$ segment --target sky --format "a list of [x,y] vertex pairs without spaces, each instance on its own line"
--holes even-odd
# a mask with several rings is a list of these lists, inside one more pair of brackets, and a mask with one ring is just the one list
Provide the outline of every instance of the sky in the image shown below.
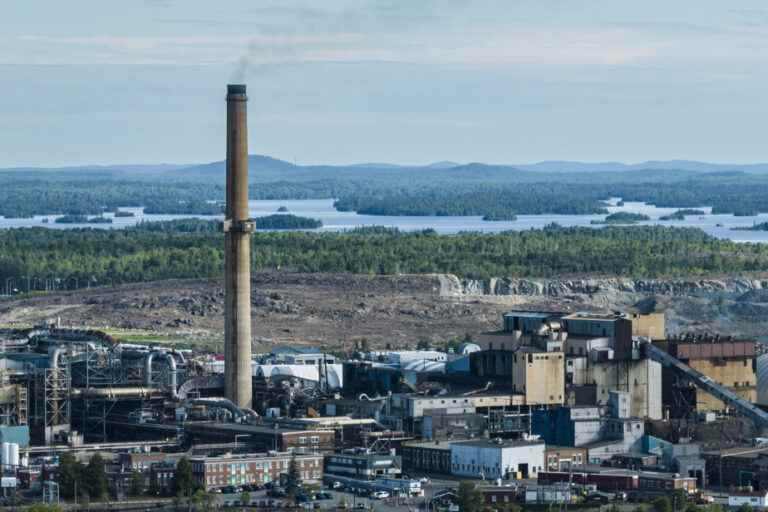
[[510,164],[554,160],[638,162],[648,160],[686,159],[728,163],[768,162],[764,123],[768,116],[768,11],[763,0],[348,0],[134,0],[121,2],[94,0],[4,2],[0,26],[0,167],[159,163],[199,163],[224,159],[224,98],[227,82],[246,82],[249,88],[249,150],[302,164],[380,162],[420,164],[443,160]]

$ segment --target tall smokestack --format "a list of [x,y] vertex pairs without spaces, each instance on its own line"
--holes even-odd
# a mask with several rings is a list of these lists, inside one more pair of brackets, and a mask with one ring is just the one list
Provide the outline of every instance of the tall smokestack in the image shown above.
[[226,178],[226,209],[224,225],[225,245],[225,396],[240,407],[251,407],[252,397],[251,337],[251,301],[250,250],[251,234],[254,229],[254,222],[249,218],[248,195],[248,169],[246,85],[229,84],[227,96],[227,155]]

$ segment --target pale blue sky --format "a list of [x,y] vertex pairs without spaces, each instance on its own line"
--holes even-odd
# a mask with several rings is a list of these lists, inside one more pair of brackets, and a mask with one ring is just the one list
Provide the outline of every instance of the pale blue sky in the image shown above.
[[679,158],[740,163],[768,161],[764,127],[768,114],[768,11],[763,0],[317,0],[137,0],[113,2],[91,0],[49,1],[5,1],[0,19],[0,166],[208,162],[223,158],[223,99],[226,83],[243,72],[249,87],[251,151],[302,163],[343,163],[373,161],[416,164],[439,160],[521,163],[545,160],[626,161]]

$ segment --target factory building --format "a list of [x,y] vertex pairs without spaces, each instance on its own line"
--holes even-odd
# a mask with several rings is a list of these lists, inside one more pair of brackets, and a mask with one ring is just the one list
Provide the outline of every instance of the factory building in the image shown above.
[[545,471],[562,471],[577,470],[587,463],[588,452],[585,448],[579,447],[574,447],[551,445],[547,444],[545,451]]
[[467,431],[463,435],[459,430],[455,430],[450,427],[452,423],[458,426],[463,422],[468,426],[477,424],[470,417],[479,413],[487,415],[495,411],[502,411],[522,405],[516,395],[504,394],[477,393],[470,396],[444,395],[436,395],[393,394],[387,398],[387,403],[382,419],[384,423],[392,427],[410,434],[422,434],[426,431],[433,439],[438,430],[450,431],[454,434],[463,437],[471,433]]
[[402,444],[402,457],[403,469],[412,474],[422,472],[429,474],[433,473],[442,474],[451,474],[451,442],[443,441],[430,441],[428,442],[410,442]]
[[478,378],[491,380],[500,386],[510,386],[512,394],[519,396],[518,405],[551,405],[564,403],[565,381],[564,357],[562,352],[548,352],[525,346],[516,351],[488,350],[470,354],[470,366],[472,374]]
[[703,451],[701,455],[706,463],[706,479],[711,484],[723,488],[742,488],[751,487],[755,490],[768,491],[768,446],[737,446],[726,448],[714,449]]
[[491,439],[457,442],[450,443],[451,459],[451,471],[453,475],[463,477],[496,479],[525,478],[535,478],[540,470],[544,470],[545,458],[545,442],[536,440],[512,440]]
[[324,461],[324,470],[326,475],[338,476],[360,480],[373,480],[383,478],[400,478],[402,471],[402,462],[400,456],[388,454],[371,453],[363,449],[357,450],[345,450],[341,453],[331,454],[326,455]]
[[323,456],[314,454],[276,453],[272,452],[267,454],[210,456],[192,457],[190,461],[196,483],[207,491],[227,486],[239,486],[247,484],[264,484],[274,482],[279,482],[286,477],[292,460],[294,459],[303,481],[309,483],[322,481],[323,473]]
[[470,414],[434,414],[424,415],[422,421],[421,437],[426,440],[439,439],[462,438],[478,437],[488,430],[488,423],[485,415],[481,414],[472,413]]
[[564,358],[562,352],[545,352],[533,350],[518,350],[513,357],[512,384],[513,392],[524,395],[526,405],[545,405],[562,404],[564,400]]
[[652,341],[662,341],[666,339],[666,329],[665,314],[662,312],[651,312],[649,313],[630,313],[629,318],[632,323],[632,336],[648,338]]
[[538,485],[556,485],[570,482],[574,484],[596,486],[600,491],[609,492],[623,491],[632,494],[635,499],[649,499],[662,495],[666,495],[675,490],[681,490],[688,494],[693,494],[697,490],[696,479],[671,473],[617,469],[608,469],[597,466],[589,466],[577,472],[541,472],[538,476]]
[[662,369],[659,363],[647,358],[623,360],[590,361],[577,358],[568,358],[566,362],[567,368],[573,368],[573,383],[568,390],[568,402],[578,405],[587,404],[607,405],[612,391],[627,393],[630,397],[630,416],[653,419],[661,419],[663,414],[662,401]]
[[[662,344],[668,353],[697,371],[709,377],[717,383],[750,402],[758,402],[757,384],[756,341],[738,340],[710,335],[685,335],[671,338]],[[663,377],[664,402],[669,404],[673,416],[684,416],[690,412],[723,411],[727,409],[722,401],[683,380],[670,370],[665,370]]]
[[200,442],[238,442],[267,451],[277,451],[332,452],[335,448],[335,434],[334,430],[324,429],[301,430],[280,427],[277,425],[271,426],[228,423],[195,422],[187,425],[185,429],[190,437]]

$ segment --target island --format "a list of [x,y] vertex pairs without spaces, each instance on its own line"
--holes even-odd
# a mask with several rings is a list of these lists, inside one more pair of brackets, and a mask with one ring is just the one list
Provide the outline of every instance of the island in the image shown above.
[[133,217],[135,216],[134,212],[127,211],[121,210],[116,210],[114,213],[114,217],[117,218],[124,218]]
[[55,219],[55,223],[62,224],[111,224],[113,219],[101,216],[89,217],[85,215],[75,214],[67,214]]
[[594,225],[615,224],[633,224],[637,222],[650,220],[649,216],[643,214],[626,212],[617,212],[607,216],[604,220],[594,220],[590,223]]
[[754,224],[752,226],[742,227],[737,227],[731,228],[731,230],[740,231],[768,231],[768,222],[764,222],[760,223]]
[[316,229],[324,226],[320,220],[288,214],[276,214],[268,216],[260,217],[255,219],[257,230],[286,230],[309,229]]
[[699,216],[706,215],[705,211],[693,209],[680,209],[673,213],[668,215],[662,216],[658,219],[661,221],[666,221],[677,220],[684,221],[686,216],[691,215],[691,216],[695,215]]
[[494,212],[485,214],[482,218],[483,221],[517,221],[517,216],[513,213]]
[[277,212],[284,213],[289,211],[287,207],[285,206],[280,206],[277,210]]

